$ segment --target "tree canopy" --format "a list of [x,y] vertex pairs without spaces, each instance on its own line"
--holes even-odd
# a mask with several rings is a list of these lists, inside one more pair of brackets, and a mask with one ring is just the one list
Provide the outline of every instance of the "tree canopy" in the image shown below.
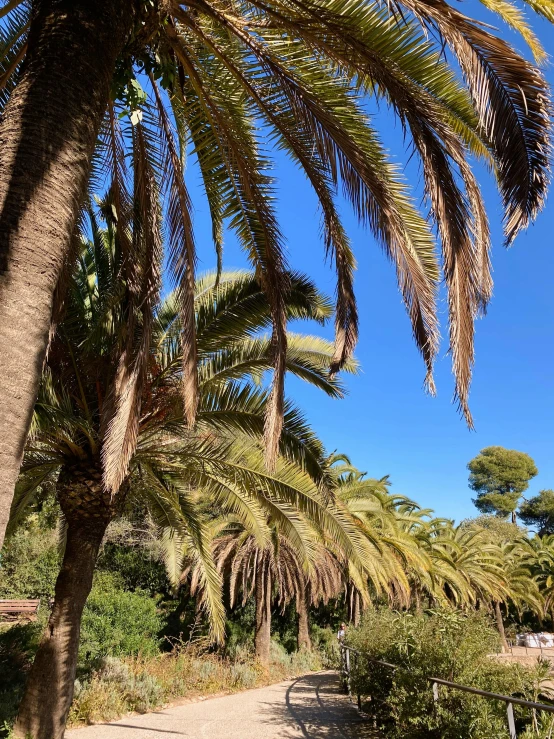
[[520,507],[519,512],[519,516],[526,525],[537,529],[539,535],[542,536],[554,534],[554,490],[550,489],[540,490],[539,494],[524,502]]
[[515,523],[515,514],[521,495],[528,487],[530,480],[538,474],[538,470],[532,458],[525,453],[514,450],[510,450],[500,446],[485,447],[474,459],[468,463],[469,474],[469,487],[477,493],[477,498],[473,500],[477,508],[483,513],[493,513],[501,517],[506,517],[511,514]]

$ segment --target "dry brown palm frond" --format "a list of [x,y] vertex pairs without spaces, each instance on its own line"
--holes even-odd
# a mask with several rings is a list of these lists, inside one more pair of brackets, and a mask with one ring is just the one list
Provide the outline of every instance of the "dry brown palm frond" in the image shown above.
[[169,248],[169,264],[177,282],[177,293],[181,309],[181,343],[183,355],[182,376],[183,399],[186,419],[190,426],[194,426],[198,403],[198,385],[194,298],[196,250],[191,215],[191,201],[185,184],[183,168],[177,151],[171,126],[158,86],[151,75],[151,83],[154,91],[160,126],[164,144],[162,167],[163,174],[167,181],[166,191],[169,195],[167,210],[167,221]]
[[273,536],[273,542],[261,547],[254,537],[243,532],[219,536],[213,543],[214,559],[220,572],[228,582],[231,608],[240,598],[243,605],[255,591],[257,578],[266,571],[277,588],[276,595],[278,604],[284,609],[289,602],[297,596],[303,586],[304,578],[303,565],[294,547],[283,536]]
[[131,228],[132,214],[132,199],[130,194],[129,175],[125,154],[125,146],[119,121],[112,101],[110,101],[100,138],[100,178],[107,177],[109,184],[109,196],[111,201],[113,226],[116,231],[121,247],[125,279],[133,290],[137,289],[137,277],[135,273],[136,261],[132,253]]
[[270,471],[275,469],[283,420],[284,398],[284,384],[287,342],[286,337],[286,314],[285,303],[288,286],[287,267],[282,248],[282,239],[275,215],[267,197],[262,188],[262,177],[251,157],[253,152],[245,149],[244,141],[234,134],[229,120],[225,119],[210,90],[205,87],[200,73],[178,34],[170,27],[167,32],[169,41],[188,75],[193,86],[221,140],[222,150],[228,151],[227,164],[242,192],[242,199],[247,202],[252,211],[249,216],[252,235],[249,243],[258,278],[268,298],[273,328],[272,337],[272,349],[274,365],[274,375],[268,404],[264,434],[267,466]]
[[320,544],[317,548],[314,565],[307,577],[307,581],[309,588],[310,599],[312,604],[316,606],[319,602],[328,603],[329,599],[336,598],[344,590],[345,586],[344,569],[334,554],[325,546]]
[[505,210],[505,229],[507,244],[511,243],[519,231],[527,227],[543,206],[549,179],[549,163],[551,151],[550,131],[551,105],[546,81],[539,70],[516,53],[510,45],[441,0],[399,0],[423,21],[433,23],[457,57],[473,100],[480,124],[494,152],[497,165],[497,176]]
[[151,160],[152,156],[144,127],[139,123],[133,129],[134,171],[134,185],[133,254],[140,259],[133,271],[140,281],[135,290],[130,289],[129,320],[115,380],[104,405],[104,431],[102,447],[102,457],[104,485],[114,496],[128,472],[128,465],[135,451],[138,437],[143,386],[148,367],[154,306],[157,304],[161,281],[162,243],[160,226],[159,197],[156,175]]

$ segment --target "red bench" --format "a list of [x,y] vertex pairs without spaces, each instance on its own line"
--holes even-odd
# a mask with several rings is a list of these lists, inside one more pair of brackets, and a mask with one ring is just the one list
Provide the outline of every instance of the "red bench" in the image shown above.
[[14,621],[25,620],[32,621],[36,620],[40,604],[40,600],[0,600],[0,618],[5,621]]

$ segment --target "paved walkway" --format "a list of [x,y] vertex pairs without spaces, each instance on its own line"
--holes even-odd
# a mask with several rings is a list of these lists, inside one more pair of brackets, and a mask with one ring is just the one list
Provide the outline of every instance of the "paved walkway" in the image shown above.
[[236,694],[173,707],[139,716],[126,717],[114,723],[96,725],[66,732],[67,739],[161,739],[165,736],[184,737],[194,739],[375,739],[375,734],[340,689],[338,676],[330,671],[305,676],[292,681]]

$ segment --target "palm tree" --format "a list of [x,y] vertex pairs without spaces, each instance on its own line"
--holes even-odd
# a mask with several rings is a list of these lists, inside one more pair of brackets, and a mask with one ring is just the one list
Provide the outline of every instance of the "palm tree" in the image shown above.
[[283,609],[302,588],[304,564],[307,560],[308,530],[301,518],[296,516],[297,533],[301,534],[295,547],[286,537],[280,534],[277,526],[272,527],[271,534],[265,542],[260,542],[247,531],[238,531],[218,537],[214,543],[214,555],[220,572],[229,585],[230,605],[232,609],[241,592],[243,605],[252,594],[255,600],[255,658],[265,667],[269,665],[270,652],[271,612],[276,587],[278,603]]
[[[509,541],[498,540],[497,535],[479,527],[463,525],[455,527],[449,519],[432,518],[432,511],[420,508],[408,498],[390,493],[388,478],[373,480],[356,470],[347,458],[343,456],[332,460],[333,468],[339,479],[337,494],[365,532],[378,531],[381,545],[392,561],[400,565],[400,571],[395,571],[394,564],[389,570],[391,600],[402,606],[415,605],[419,609],[425,597],[432,604],[443,606],[451,604],[463,608],[484,605],[494,612],[501,637],[505,643],[501,604],[513,604],[517,609],[528,608],[537,613],[543,612],[543,600],[532,572],[534,558],[529,541],[521,536]],[[357,621],[360,608],[355,591],[350,593],[351,619]]]
[[[0,204],[0,380],[3,390],[0,424],[0,532],[4,527],[29,425],[49,336],[51,316],[65,285],[63,265],[70,259],[74,231],[91,170],[95,141],[100,131],[100,153],[111,172],[113,203],[126,266],[134,264],[137,241],[128,237],[129,216],[137,201],[151,204],[144,176],[139,189],[126,189],[124,146],[117,129],[118,113],[127,111],[136,127],[132,139],[143,175],[148,172],[147,130],[163,147],[156,160],[167,182],[170,262],[178,283],[184,333],[183,395],[189,421],[194,421],[197,399],[193,306],[194,238],[179,149],[194,148],[210,206],[216,250],[220,251],[225,223],[235,230],[250,259],[271,307],[274,380],[265,423],[267,463],[274,465],[281,431],[286,349],[286,297],[289,286],[282,236],[273,206],[274,188],[262,139],[267,133],[304,171],[320,202],[325,246],[337,271],[336,342],[332,370],[340,370],[356,342],[358,320],[353,292],[354,257],[335,202],[340,186],[359,220],[371,229],[395,266],[417,344],[426,362],[428,388],[433,390],[432,367],[438,344],[436,298],[440,275],[432,224],[416,209],[409,190],[386,153],[364,107],[365,98],[387,104],[408,134],[421,163],[432,218],[439,232],[448,301],[456,396],[470,424],[468,396],[473,360],[473,318],[485,309],[491,293],[488,226],[482,198],[468,158],[471,153],[493,165],[504,207],[507,242],[532,221],[544,202],[548,179],[550,106],[544,77],[505,42],[443,0],[398,0],[382,5],[363,0],[340,4],[334,0],[257,0],[235,3],[206,0],[76,0],[68,7],[60,0],[8,0],[0,11],[3,29],[0,53]],[[484,1],[529,41],[537,57],[543,52],[520,12],[509,3]],[[126,386],[143,373],[128,352],[119,393],[137,395]],[[102,482],[113,492],[121,481],[110,444]],[[547,0],[527,0],[530,8],[553,20]],[[113,404],[117,419],[105,429],[126,424],[124,403]],[[145,232],[151,232],[157,216],[152,210],[142,218]],[[134,444],[129,432],[122,460],[125,468]],[[179,146],[172,141],[171,123],[178,129]],[[150,104],[140,84],[146,79]],[[461,79],[448,59],[460,65]]]
[[[51,616],[31,672],[15,729],[18,734],[50,739],[63,735],[75,673],[81,614],[91,586],[96,558],[106,527],[121,511],[130,495],[143,501],[165,533],[178,537],[199,565],[206,594],[205,602],[216,636],[221,635],[223,619],[219,581],[206,540],[200,501],[205,497],[222,510],[235,513],[244,524],[256,528],[260,515],[272,515],[286,529],[286,511],[292,505],[309,510],[328,485],[321,445],[296,408],[286,404],[281,445],[282,458],[272,474],[265,469],[260,443],[269,393],[253,378],[271,367],[271,338],[258,332],[271,321],[266,299],[253,275],[246,273],[209,274],[197,282],[195,300],[197,361],[200,393],[196,429],[187,427],[181,400],[181,324],[174,293],[161,302],[151,290],[152,251],[145,247],[142,261],[133,265],[143,284],[121,281],[122,258],[112,221],[100,229],[94,212],[90,212],[92,240],[84,239],[69,286],[65,309],[51,343],[12,515],[12,526],[16,524],[40,484],[52,479],[66,524],[66,545]],[[131,441],[126,435],[122,445],[131,444],[133,451],[124,477],[115,494],[102,485],[103,409],[113,401],[121,378],[122,356],[138,339],[147,358],[142,375],[133,386],[141,401],[124,395],[121,402],[134,403],[137,410]],[[333,345],[315,337],[292,335],[286,368],[334,396],[342,394],[340,382],[327,376]],[[287,317],[324,321],[333,309],[307,279],[291,274]]]
[[378,479],[369,478],[354,467],[346,455],[336,455],[330,459],[337,483],[336,495],[352,517],[373,551],[372,568],[368,566],[370,590],[365,583],[361,588],[359,577],[352,578],[352,566],[348,562],[345,593],[349,621],[357,625],[364,609],[373,597],[385,595],[391,600],[407,606],[410,596],[409,570],[415,566],[421,564],[422,555],[416,542],[410,533],[405,532],[399,524],[399,511],[404,508],[410,510],[416,506],[405,497],[390,494],[388,476]]
[[554,625],[554,535],[548,535],[542,536],[536,535],[531,538],[529,543],[533,550],[533,554],[529,561],[533,575],[538,585],[539,591],[543,599],[545,615],[549,615]]
[[493,610],[504,650],[508,650],[501,605],[513,605],[520,613],[525,607],[541,617],[546,604],[540,589],[540,581],[533,569],[535,558],[535,551],[531,541],[515,526],[515,534],[507,538],[504,531],[470,522],[457,528],[458,538],[468,540],[465,547],[467,554],[463,557],[468,562],[472,562],[471,574],[466,565],[464,569],[478,600],[485,603]]
[[[347,482],[355,477],[350,464],[337,466],[338,459],[346,460],[345,456],[332,455],[323,462],[328,472],[331,497],[314,495],[312,507],[290,508],[285,519],[270,515],[265,522],[266,537],[232,518],[224,517],[212,523],[213,554],[224,583],[228,583],[231,609],[241,596],[243,604],[253,594],[256,604],[255,649],[257,659],[265,666],[269,660],[272,603],[283,608],[294,599],[298,618],[298,648],[311,649],[308,615],[310,605],[336,597],[342,593],[355,594],[355,598],[364,604],[370,600],[370,591],[380,594],[389,590],[400,576],[399,563],[390,556],[385,539],[381,541],[377,531],[367,531],[345,503]],[[192,588],[195,593],[200,579],[188,562],[180,579],[184,580],[192,573]],[[381,492],[387,487],[384,478],[378,485]]]
[[543,600],[532,572],[532,554],[528,540],[524,536],[511,541],[502,541],[482,527],[463,525],[455,527],[452,521],[434,518],[422,519],[417,523],[417,515],[415,522],[410,525],[411,533],[425,558],[418,567],[411,568],[409,575],[413,597],[419,606],[423,595],[432,603],[441,606],[452,604],[459,608],[471,608],[484,606],[494,614],[503,647],[507,648],[501,605],[513,604],[519,611],[526,607],[537,613],[543,613]]
[[297,607],[298,649],[310,649],[308,611],[310,605],[336,597],[345,589],[345,574],[348,570],[346,562],[350,560],[355,571],[363,574],[357,581],[368,576],[371,567],[365,567],[372,553],[354,523],[345,510],[335,503],[327,503],[323,500],[319,505],[301,514],[293,510],[289,511],[288,531],[284,530],[281,523],[271,518],[267,522],[270,534],[264,541],[240,525],[223,526],[213,545],[214,557],[224,582],[228,583],[231,609],[241,596],[243,605],[253,594],[256,606],[255,639],[255,654],[260,663],[265,666],[269,664],[272,605],[274,601],[283,610],[293,599]]

